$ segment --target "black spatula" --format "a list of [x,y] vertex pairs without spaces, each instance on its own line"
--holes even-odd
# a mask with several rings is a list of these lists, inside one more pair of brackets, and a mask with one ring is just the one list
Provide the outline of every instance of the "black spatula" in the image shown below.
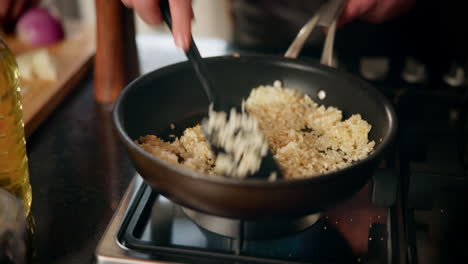
[[[232,149],[243,145],[249,150],[248,154],[257,153],[261,160],[258,168],[251,170],[246,174],[239,177],[269,179],[278,179],[283,177],[281,172],[271,152],[266,144],[266,139],[261,135],[253,118],[245,112],[241,111],[225,98],[219,86],[213,85],[213,81],[192,37],[189,49],[185,53],[191,63],[199,79],[211,105],[209,117],[205,118],[202,123],[202,130],[212,149],[217,156],[229,157],[233,157]],[[168,0],[160,0],[160,7],[163,19],[168,26],[172,31],[172,22]],[[225,113],[226,118],[232,125],[219,126],[213,127],[213,119],[215,116],[220,117],[219,113]],[[236,143],[232,141],[226,140],[226,131],[231,136],[238,137]],[[242,165],[249,161],[245,154],[240,157],[243,161]],[[232,120],[239,120],[237,127],[233,125]],[[235,171],[239,172],[240,168],[236,168]],[[231,176],[240,176],[238,175],[228,175]],[[262,143],[258,142],[262,139]],[[250,159],[255,161],[255,158]],[[259,140],[252,140],[254,138]],[[212,118],[210,123],[210,117]]]

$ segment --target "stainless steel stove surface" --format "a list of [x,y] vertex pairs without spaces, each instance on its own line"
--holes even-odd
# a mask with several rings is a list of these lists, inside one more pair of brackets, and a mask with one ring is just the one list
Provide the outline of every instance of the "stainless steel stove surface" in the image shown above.
[[[97,250],[98,263],[106,264],[111,263],[360,263],[388,263],[396,254],[396,241],[392,240],[395,226],[389,208],[395,197],[391,191],[382,196],[376,193],[384,186],[395,193],[395,186],[391,182],[392,175],[386,170],[379,170],[372,183],[363,188],[356,196],[333,210],[322,213],[318,221],[302,231],[269,239],[245,239],[250,231],[246,228],[238,229],[239,235],[234,238],[220,235],[206,230],[189,218],[181,207],[173,203],[145,184],[139,176],[135,177],[101,242]],[[244,222],[240,222],[242,228],[248,225]],[[279,230],[270,230],[274,233]]]

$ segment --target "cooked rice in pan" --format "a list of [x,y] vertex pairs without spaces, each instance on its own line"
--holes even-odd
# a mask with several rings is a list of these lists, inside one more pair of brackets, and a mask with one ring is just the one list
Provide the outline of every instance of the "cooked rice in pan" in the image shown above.
[[[276,84],[272,86],[261,86],[253,89],[245,103],[246,110],[253,116],[257,118],[259,125],[270,146],[272,152],[286,178],[298,178],[311,177],[346,167],[357,161],[365,158],[373,149],[375,142],[368,140],[368,134],[372,126],[357,113],[343,121],[342,113],[338,108],[319,105],[308,96],[291,89],[283,88]],[[148,135],[140,138],[136,141],[139,146],[151,154],[171,163],[212,175],[216,175],[216,159],[202,133],[200,125],[186,129],[181,137],[175,138],[173,142],[166,142],[153,135]]]

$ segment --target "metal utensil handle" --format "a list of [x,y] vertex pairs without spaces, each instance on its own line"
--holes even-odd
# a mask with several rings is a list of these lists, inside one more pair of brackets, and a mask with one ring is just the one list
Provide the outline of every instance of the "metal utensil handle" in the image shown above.
[[320,63],[327,66],[332,67],[333,67],[333,52],[334,42],[336,31],[336,26],[337,22],[336,20],[332,22],[332,23],[328,30],[324,45],[322,52]]
[[320,18],[320,13],[318,13],[312,17],[301,29],[292,43],[286,52],[284,56],[284,57],[291,58],[297,58],[303,47],[310,34],[316,26]]
[[[192,64],[197,75],[207,96],[210,103],[218,102],[215,106],[215,110],[220,104],[219,99],[222,97],[217,97],[210,79],[212,79],[207,76],[210,76],[205,64],[202,62],[202,58],[194,41],[191,35],[191,40],[189,48],[185,53],[189,60]],[[167,0],[160,0],[159,4],[163,20],[164,20],[168,27],[172,31],[172,21],[170,12],[169,1]]]
[[[305,42],[317,24],[321,14],[317,14],[311,19],[309,21],[300,31],[295,39],[286,52],[284,56],[288,58],[297,58],[302,49]],[[327,34],[322,52],[320,63],[327,66],[332,67],[333,65],[333,49],[334,41],[336,30],[336,19],[330,26]]]
[[329,27],[322,52],[321,60],[321,64],[331,67],[333,66],[333,48],[336,31],[337,20],[344,6],[345,1],[341,0],[335,0],[328,3],[324,4],[312,18],[303,26],[290,46],[286,52],[284,56],[288,58],[297,58],[305,43],[309,36],[318,24]]

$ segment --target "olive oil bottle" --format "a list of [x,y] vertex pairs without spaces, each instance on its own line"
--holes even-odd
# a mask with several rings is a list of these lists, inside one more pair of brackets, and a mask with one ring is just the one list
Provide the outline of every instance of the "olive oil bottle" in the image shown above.
[[25,214],[29,215],[32,199],[31,185],[29,179],[28,163],[25,142],[19,82],[19,70],[14,55],[0,37],[0,187],[5,189],[13,194],[23,202]]

